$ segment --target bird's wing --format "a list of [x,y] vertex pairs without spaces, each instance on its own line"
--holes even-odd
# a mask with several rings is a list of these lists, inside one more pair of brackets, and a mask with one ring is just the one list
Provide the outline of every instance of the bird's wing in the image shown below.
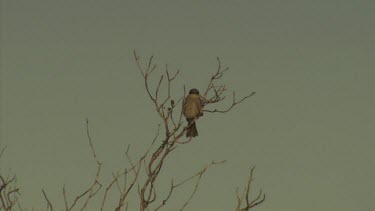
[[200,114],[198,115],[203,116],[203,105],[204,107],[203,101],[200,97],[199,99],[199,105],[200,103],[199,110]]
[[196,103],[195,103],[197,107],[198,114],[199,116],[201,112],[202,114],[202,102],[200,98],[199,97],[196,101]]
[[187,97],[183,99],[182,106],[182,112],[186,117],[185,111],[186,113],[186,111]]

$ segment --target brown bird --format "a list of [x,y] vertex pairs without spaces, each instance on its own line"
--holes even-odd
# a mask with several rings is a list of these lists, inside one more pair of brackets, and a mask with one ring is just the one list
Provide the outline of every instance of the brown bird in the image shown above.
[[188,95],[185,99],[183,103],[183,113],[186,118],[188,122],[189,126],[187,130],[186,137],[193,137],[198,136],[198,134],[195,121],[196,119],[203,115],[202,110],[202,102],[200,98],[199,91],[196,89],[191,89]]

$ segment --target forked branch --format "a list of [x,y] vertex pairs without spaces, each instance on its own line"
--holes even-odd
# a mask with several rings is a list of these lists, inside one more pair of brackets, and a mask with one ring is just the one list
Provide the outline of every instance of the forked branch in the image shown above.
[[[217,57],[218,64],[218,68],[215,74],[212,75],[209,82],[207,87],[203,95],[201,95],[202,99],[203,99],[204,107],[210,104],[215,104],[224,100],[225,98],[224,94],[227,90],[225,84],[221,84],[219,81],[223,76],[225,72],[229,70],[229,66],[224,68],[222,67],[220,59]],[[228,108],[223,110],[217,109],[216,108],[212,110],[208,109],[203,109],[204,112],[215,113],[215,112],[220,113],[225,113],[229,111],[235,106],[242,102],[248,98],[252,97],[257,92],[253,91],[239,100],[236,100],[235,90],[234,92],[233,90],[232,99],[232,103]]]
[[242,195],[239,194],[237,189],[236,195],[237,197],[237,204],[236,211],[248,211],[253,208],[259,205],[265,201],[266,197],[266,195],[260,190],[258,194],[255,198],[251,199],[250,195],[251,187],[252,183],[254,179],[253,174],[254,170],[254,166],[251,170],[250,175],[248,179],[247,185]]
[[[16,176],[6,176],[1,174],[3,172],[0,172],[0,207],[0,211],[5,211],[12,210],[17,203],[20,208],[19,202],[17,196],[20,195],[19,189],[16,183]],[[6,147],[6,146],[0,149],[0,160],[3,155],[5,151]]]

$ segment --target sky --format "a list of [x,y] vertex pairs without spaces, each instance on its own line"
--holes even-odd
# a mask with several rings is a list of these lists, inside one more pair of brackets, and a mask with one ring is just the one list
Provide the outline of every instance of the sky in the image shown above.
[[[179,148],[163,171],[161,184],[168,184],[171,178],[186,178],[213,160],[228,160],[225,164],[209,169],[203,178],[198,192],[186,210],[234,210],[236,204],[235,189],[244,187],[251,167],[255,165],[254,193],[261,188],[267,195],[266,202],[255,209],[260,211],[281,210],[329,210],[333,211],[374,210],[375,186],[375,158],[374,151],[375,101],[373,80],[375,76],[375,2],[368,0],[297,0],[169,1],[122,1],[118,0],[92,1],[1,0],[0,49],[1,81],[0,112],[0,145],[8,147],[0,162],[0,173],[17,174],[17,183],[21,188],[21,201],[26,210],[46,208],[41,189],[45,190],[56,207],[63,207],[62,188],[64,184],[71,198],[85,188],[97,172],[85,133],[85,119],[89,118],[90,130],[98,157],[103,163],[103,180],[108,181],[112,173],[128,165],[124,152],[130,143],[132,156],[140,155],[152,140],[160,121],[145,91],[142,77],[134,61],[133,50],[137,51],[144,63],[153,55],[160,66],[168,65],[171,72],[179,69],[180,73],[173,89],[174,96],[180,96],[184,85],[189,88],[205,89],[208,81],[217,68],[217,56],[229,69],[222,81],[240,97],[256,90],[257,94],[225,114],[206,114],[197,122],[199,137],[189,144]],[[165,210],[175,210],[183,204],[186,191],[192,190],[193,184],[189,184],[172,199]],[[229,102],[218,107],[224,109]]]

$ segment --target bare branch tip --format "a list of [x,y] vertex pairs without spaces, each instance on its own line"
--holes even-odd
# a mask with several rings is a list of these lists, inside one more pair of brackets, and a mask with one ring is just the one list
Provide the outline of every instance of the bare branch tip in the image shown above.
[[127,147],[126,152],[126,154],[128,154],[130,147],[130,143]]

